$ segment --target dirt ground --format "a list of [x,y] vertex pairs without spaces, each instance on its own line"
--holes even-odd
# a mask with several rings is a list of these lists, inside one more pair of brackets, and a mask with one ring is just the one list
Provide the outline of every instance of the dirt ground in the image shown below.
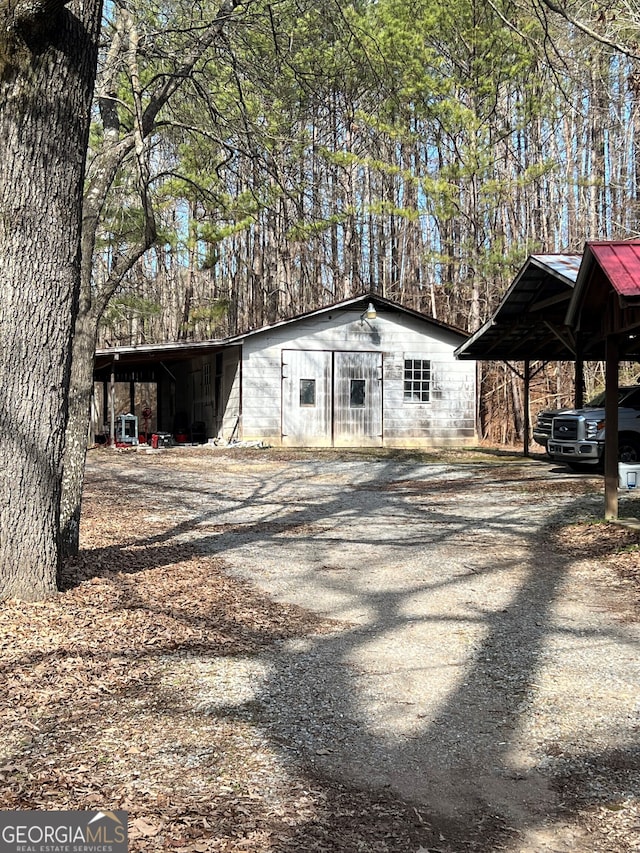
[[[42,606],[11,602],[1,613],[4,671],[9,675],[0,728],[2,808],[93,808],[97,805],[129,810],[131,850],[226,851],[408,851],[640,851],[640,626],[640,534],[635,528],[602,523],[602,481],[570,472],[541,459],[525,460],[495,451],[434,454],[191,449],[154,453],[93,451],[88,461],[82,555],[66,567],[66,591]],[[638,520],[640,497],[621,494],[621,514]]]

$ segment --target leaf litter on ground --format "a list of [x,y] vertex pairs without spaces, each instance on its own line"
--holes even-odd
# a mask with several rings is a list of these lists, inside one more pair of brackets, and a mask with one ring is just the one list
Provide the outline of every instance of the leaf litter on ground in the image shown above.
[[221,559],[200,555],[191,545],[173,541],[169,522],[144,522],[144,512],[134,499],[119,499],[117,515],[104,510],[113,503],[107,484],[88,486],[83,503],[82,552],[64,566],[62,592],[41,603],[6,602],[0,612],[1,681],[5,685],[0,697],[0,810],[125,809],[129,814],[129,850],[222,851],[406,851],[429,839],[430,829],[411,806],[388,796],[318,779],[297,765],[295,751],[269,749],[250,719],[234,714],[203,714],[192,702],[197,671],[189,662],[233,656],[266,656],[274,642],[335,630],[335,625],[297,607],[273,602],[246,583],[226,575]]

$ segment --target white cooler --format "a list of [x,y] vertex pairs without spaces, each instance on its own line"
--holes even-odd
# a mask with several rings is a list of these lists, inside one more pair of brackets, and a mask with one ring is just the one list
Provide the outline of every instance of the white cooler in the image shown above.
[[618,467],[619,471],[619,488],[621,489],[630,490],[640,488],[640,464],[631,464],[619,463]]

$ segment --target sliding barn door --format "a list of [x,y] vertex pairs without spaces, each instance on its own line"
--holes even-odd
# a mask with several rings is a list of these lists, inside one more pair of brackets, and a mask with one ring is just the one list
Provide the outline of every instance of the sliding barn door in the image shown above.
[[282,444],[290,446],[331,446],[332,441],[331,420],[332,403],[331,399],[332,353],[325,351],[310,351],[282,350]]
[[333,418],[334,422],[334,446],[382,446],[382,354],[374,352],[334,352],[334,377],[333,384],[334,406]]
[[382,446],[382,354],[373,352],[342,352],[282,350],[282,444],[288,446]]

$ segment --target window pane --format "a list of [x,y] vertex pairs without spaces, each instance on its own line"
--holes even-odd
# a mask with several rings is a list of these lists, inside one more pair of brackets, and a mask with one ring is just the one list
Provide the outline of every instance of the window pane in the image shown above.
[[300,379],[300,406],[316,406],[316,379]]
[[350,382],[350,408],[361,408],[365,406],[365,379],[352,379]]
[[422,402],[429,402],[430,394],[431,364],[429,360],[423,359],[405,359],[404,364],[404,372],[403,395],[405,401],[421,403]]

